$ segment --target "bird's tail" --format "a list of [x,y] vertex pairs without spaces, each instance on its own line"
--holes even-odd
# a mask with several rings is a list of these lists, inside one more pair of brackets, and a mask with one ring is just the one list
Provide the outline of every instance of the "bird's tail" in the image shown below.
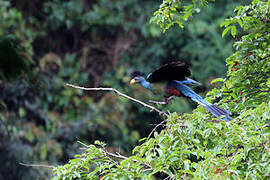
[[[225,110],[216,105],[210,104],[203,106],[216,117],[223,120],[227,121],[232,120],[231,116],[230,118],[231,112]],[[221,116],[225,116],[223,117],[221,119]]]
[[[203,106],[216,117],[220,119],[228,121],[233,119],[230,116],[231,114],[232,113],[221,108],[216,105],[214,105],[209,103],[205,100],[198,94],[194,92],[191,88],[186,85],[185,86],[185,82],[179,81],[171,81],[171,82],[167,84],[173,86],[171,87],[176,87],[183,95],[198,103]],[[190,81],[190,79],[187,80]],[[223,116],[225,117],[222,117]]]

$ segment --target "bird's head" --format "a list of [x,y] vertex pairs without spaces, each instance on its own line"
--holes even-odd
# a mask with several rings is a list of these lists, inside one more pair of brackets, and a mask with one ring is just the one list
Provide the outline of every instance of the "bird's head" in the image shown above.
[[138,71],[136,71],[132,73],[131,76],[132,80],[131,78],[130,83],[131,85],[137,83],[143,83],[141,82],[146,81],[145,78],[144,78],[142,73]]
[[138,83],[145,88],[147,88],[147,89],[152,91],[152,89],[149,82],[147,81],[146,80],[141,72],[137,71],[136,71],[132,73],[131,76],[132,79],[130,81],[131,86],[133,84]]

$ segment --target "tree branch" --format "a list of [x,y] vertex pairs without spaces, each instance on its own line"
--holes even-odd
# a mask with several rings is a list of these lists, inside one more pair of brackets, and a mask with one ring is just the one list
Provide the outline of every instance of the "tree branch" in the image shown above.
[[231,161],[233,160],[233,155],[234,157],[237,153],[239,149],[239,148],[243,148],[245,147],[241,144],[238,144],[235,149],[234,152],[228,155],[227,154],[227,147],[226,149],[226,153],[225,158],[228,158],[226,157],[231,156],[230,161],[229,159],[230,162],[223,167],[221,171],[221,172],[225,170],[225,168],[226,170],[228,166],[231,165]]
[[28,167],[43,167],[53,169],[54,167],[55,166],[41,164],[31,164],[19,163],[20,165]]
[[169,103],[169,101],[175,98],[175,96],[171,96],[167,98],[167,100],[159,102],[157,101],[149,100],[149,102],[154,104],[159,105],[160,104],[161,105],[165,105]]
[[143,105],[143,106],[148,108],[152,111],[154,111],[158,113],[163,116],[168,117],[170,116],[166,113],[158,109],[143,102],[127,95],[122,93],[116,89],[114,88],[102,88],[104,87],[96,88],[87,88],[74,85],[70,84],[64,84],[67,86],[72,87],[78,89],[89,91],[111,91],[116,93],[120,96],[124,97],[130,100],[140,104]]
[[155,126],[150,133],[147,138],[147,140],[149,140],[151,136],[156,130],[157,128],[167,122],[169,120],[165,120]]
[[246,94],[246,96],[247,96],[261,92],[270,92],[270,90],[256,90],[258,91],[254,91]]

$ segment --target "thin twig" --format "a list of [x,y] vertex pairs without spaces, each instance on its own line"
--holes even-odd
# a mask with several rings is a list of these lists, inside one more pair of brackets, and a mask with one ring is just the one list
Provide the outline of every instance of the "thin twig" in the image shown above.
[[270,92],[270,90],[256,90],[258,91],[254,91],[247,94],[245,95],[247,96],[261,92]]
[[169,97],[168,97],[166,101],[160,101],[162,102],[157,101],[149,100],[149,102],[157,105],[165,105],[169,103],[169,101],[170,101],[175,98],[175,96],[171,96]]
[[150,171],[154,170],[151,168],[146,169],[142,170],[142,172]]
[[66,84],[64,85],[68,86],[78,89],[89,91],[112,91],[116,93],[120,96],[124,97],[130,100],[138,103],[144,106],[145,107],[149,108],[151,111],[155,111],[161,115],[167,117],[168,117],[170,116],[166,113],[158,109],[143,102],[127,95],[122,93],[116,89],[114,88],[102,88],[104,87],[96,88],[87,88],[74,85],[70,84]]
[[159,102],[161,101],[157,101],[149,100],[149,102],[157,105],[164,105],[169,104],[167,102],[163,101]]
[[232,159],[233,161],[233,155],[234,157],[237,153],[240,147],[241,148],[244,146],[242,144],[238,144],[233,153],[232,153],[227,156],[231,156],[229,161],[231,161],[229,163],[225,165],[221,171],[221,172],[225,170],[225,168],[226,170],[228,166],[231,165]]
[[119,153],[116,154],[112,153],[109,152],[104,150],[105,154],[107,154],[107,155],[121,159],[128,159],[128,158],[124,156]]
[[78,143],[88,148],[89,148],[89,146],[85,144],[80,141],[77,141]]
[[147,139],[148,141],[149,139],[156,129],[163,124],[169,120],[165,120],[155,126],[148,136]]
[[40,167],[49,168],[51,169],[56,168],[54,166],[41,164],[30,164],[20,163],[22,162],[18,163],[23,166],[30,167]]
[[240,148],[244,146],[240,144],[238,144],[235,150],[232,154],[231,156],[235,156],[237,153],[239,149]]
[[228,147],[229,149],[228,145],[226,145],[225,156],[225,158],[228,158]]

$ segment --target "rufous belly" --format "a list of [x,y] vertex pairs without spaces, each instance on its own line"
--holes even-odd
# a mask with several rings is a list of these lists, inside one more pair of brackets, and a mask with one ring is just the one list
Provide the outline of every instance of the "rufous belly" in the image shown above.
[[180,91],[176,88],[171,86],[168,87],[167,86],[165,90],[168,95],[173,96],[182,96],[184,95],[180,92],[182,91]]

